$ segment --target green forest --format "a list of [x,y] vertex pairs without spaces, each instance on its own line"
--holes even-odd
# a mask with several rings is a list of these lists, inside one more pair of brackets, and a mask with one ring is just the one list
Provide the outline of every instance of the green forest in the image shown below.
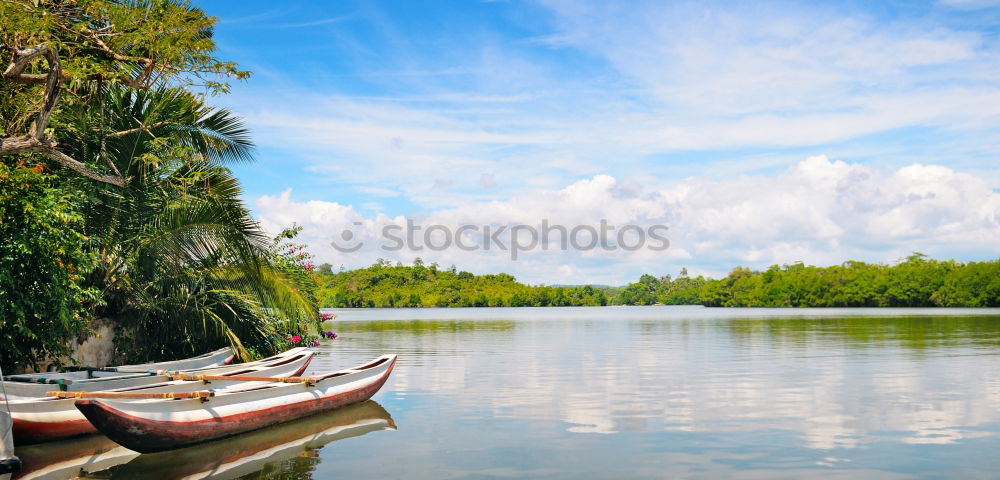
[[534,306],[596,306],[610,304],[607,291],[590,286],[569,287],[530,286],[517,282],[513,276],[503,273],[498,274],[476,275],[466,271],[459,271],[453,266],[447,269],[440,269],[437,264],[426,265],[418,258],[412,266],[394,265],[382,259],[367,268],[336,273],[331,272],[328,264],[320,265],[317,271],[321,277],[320,304],[326,307],[351,307],[360,308],[383,307],[511,307]]
[[235,64],[216,58],[212,33],[216,20],[185,1],[128,2],[68,1],[0,1],[0,63],[6,66],[0,84],[0,332],[3,370],[13,371],[71,362],[70,341],[94,335],[93,322],[110,322],[115,328],[115,356],[125,363],[189,356],[229,345],[245,360],[283,350],[290,335],[301,334],[320,320],[309,259],[293,241],[298,229],[289,228],[275,238],[263,231],[241,199],[242,189],[230,166],[254,161],[255,147],[242,120],[231,112],[208,105],[206,97],[227,92],[229,82],[250,77]]
[[332,308],[401,307],[482,307],[636,305],[701,305],[714,307],[1000,307],[1000,261],[973,262],[939,261],[915,254],[893,265],[848,261],[840,265],[825,267],[807,266],[801,263],[771,267],[762,272],[738,266],[722,279],[690,277],[683,268],[677,277],[642,275],[639,280],[624,287],[568,286],[531,286],[520,283],[509,274],[476,275],[451,267],[442,271],[435,263],[428,266],[418,259],[413,266],[393,265],[383,259],[368,268],[334,273],[327,264],[319,267],[322,286],[319,291],[321,305]]

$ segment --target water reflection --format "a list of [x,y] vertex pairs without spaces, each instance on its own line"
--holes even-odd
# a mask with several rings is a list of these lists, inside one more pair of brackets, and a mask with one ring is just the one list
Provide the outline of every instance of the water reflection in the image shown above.
[[362,331],[367,332],[377,332],[410,333],[419,335],[479,331],[509,331],[514,329],[516,325],[515,321],[507,320],[442,319],[425,319],[403,320],[382,320],[362,323],[341,323],[339,326],[342,332]]
[[98,435],[17,448],[17,453],[23,463],[22,471],[14,476],[14,480],[60,480],[72,478],[131,479],[171,479],[190,478],[232,479],[260,471],[265,478],[280,478],[287,473],[292,478],[308,478],[318,462],[317,450],[328,443],[377,431],[397,428],[390,414],[376,402],[370,400],[360,404],[231,438],[179,450],[154,454],[141,454],[120,446],[106,437]]
[[233,479],[257,472],[264,478],[308,478],[319,462],[317,450],[328,443],[377,431],[395,429],[396,425],[388,412],[376,402],[370,400],[360,404],[234,437],[173,451],[139,455],[127,463],[97,474],[94,478],[131,479]]
[[[991,478],[1000,467],[1000,346],[1000,311],[910,310],[788,310],[609,307],[584,309],[461,309],[369,310],[337,312],[340,338],[321,346],[309,373],[355,366],[385,352],[401,354],[393,375],[376,397],[405,428],[391,435],[366,435],[330,448],[318,448],[333,439],[394,427],[393,418],[374,402],[258,432],[179,451],[125,458],[129,462],[101,471],[79,465],[58,471],[101,478],[524,478],[804,478]],[[79,456],[83,462],[111,453],[113,445],[94,444]],[[26,467],[43,470],[20,448]],[[57,449],[45,454],[71,458]],[[375,452],[391,452],[390,459]]]
[[[955,317],[956,311],[930,311],[930,316],[891,316],[902,312],[879,310],[878,314],[838,316],[836,310],[776,312],[770,317],[754,312],[706,312],[702,309],[533,309],[442,311],[340,312],[344,341],[331,347],[329,359],[360,358],[385,351],[402,351],[401,360],[387,393],[402,411],[454,425],[516,423],[525,428],[518,440],[544,450],[575,441],[573,435],[601,434],[611,439],[640,435],[646,448],[678,454],[684,442],[714,440],[698,457],[709,465],[737,463],[751,469],[773,464],[779,452],[796,452],[787,468],[851,469],[854,473],[894,470],[869,454],[874,449],[886,454],[908,451],[903,446],[984,445],[1000,448],[1000,318],[995,311],[974,311],[975,317]],[[997,465],[991,456],[961,467],[981,472]],[[456,326],[450,315],[471,315],[468,328]],[[564,437],[547,430],[553,421],[561,422]],[[513,324],[504,328],[476,327],[504,322]],[[639,453],[621,455],[639,464]],[[396,317],[407,315],[422,317],[418,322]],[[948,467],[948,461],[927,454],[937,462]],[[487,437],[485,445],[505,442]]]
[[16,480],[61,480],[81,476],[127,462],[140,454],[120,446],[106,437],[95,435],[55,442],[18,447],[16,453],[22,461],[22,470],[12,478]]
[[752,343],[762,340],[772,342],[783,347],[806,348],[813,344],[823,344],[842,343],[853,348],[868,348],[899,347],[915,351],[936,351],[947,354],[949,348],[958,347],[981,348],[985,350],[993,350],[1000,345],[1000,321],[995,317],[973,317],[935,316],[888,318],[883,317],[807,318],[735,319],[725,322],[723,327],[728,329],[736,340]]

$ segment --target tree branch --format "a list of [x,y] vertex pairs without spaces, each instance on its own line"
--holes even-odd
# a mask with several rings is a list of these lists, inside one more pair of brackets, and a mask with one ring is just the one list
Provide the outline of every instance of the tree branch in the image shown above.
[[39,140],[31,136],[3,138],[0,142],[0,156],[25,153],[40,153],[54,160],[61,165],[71,169],[82,175],[97,181],[121,187],[125,185],[125,179],[120,175],[111,175],[96,171],[62,152],[47,142]]
[[35,10],[29,5],[25,4],[21,2],[9,0],[0,0],[4,3],[10,4],[21,7],[25,11],[31,13],[35,12]]
[[48,126],[52,114],[58,103],[61,90],[62,73],[58,55],[54,48],[50,46],[45,49],[43,53],[49,65],[48,79],[46,79],[43,100],[43,105],[33,126],[33,136],[42,143],[45,139],[45,130]]
[[[112,164],[111,166],[116,175],[106,174],[95,170],[58,150],[45,135],[52,114],[58,104],[61,91],[62,72],[57,52],[51,45],[41,44],[33,48],[15,51],[15,57],[3,74],[3,78],[23,83],[44,83],[45,87],[42,100],[42,106],[30,130],[30,135],[16,137],[0,138],[0,156],[24,153],[37,153],[42,154],[62,165],[94,180],[122,187],[126,181]],[[25,75],[23,72],[30,62],[40,56],[45,57],[49,67],[48,73],[44,75]],[[43,77],[41,82],[36,81],[39,77]]]
[[3,73],[4,79],[20,83],[31,84],[41,84],[45,83],[49,75],[43,74],[24,74],[23,72],[33,59],[46,54],[50,47],[44,43],[30,49],[16,50],[14,58]]
[[114,174],[120,177],[121,174],[108,154],[106,148],[106,139],[101,139],[100,154],[105,163],[111,170]]
[[121,81],[130,88],[145,89],[149,87],[148,80],[153,72],[154,64],[153,59],[145,57],[129,56],[121,54],[111,49],[100,37],[97,32],[89,31],[90,37],[99,48],[116,60],[124,62],[138,62],[144,65],[140,74],[135,78],[126,78]]
[[148,132],[151,136],[155,137],[150,130],[158,127],[172,124],[174,122],[162,121],[160,122],[156,122],[149,125],[144,125],[140,122],[140,127],[138,127],[122,131],[112,133],[107,135],[107,137],[120,137],[139,132],[144,131]]
[[132,88],[143,90],[148,89],[150,86],[149,80],[153,72],[154,62],[149,59],[141,59],[140,61],[144,62],[144,66],[141,73],[135,78],[126,78],[122,80],[123,84]]

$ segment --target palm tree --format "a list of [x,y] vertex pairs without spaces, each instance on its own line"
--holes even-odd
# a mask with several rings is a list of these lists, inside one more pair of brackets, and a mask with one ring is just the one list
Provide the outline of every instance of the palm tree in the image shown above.
[[90,110],[74,109],[61,117],[62,147],[127,178],[124,188],[80,182],[90,192],[86,212],[86,233],[101,261],[89,280],[102,290],[103,303],[97,313],[115,320],[129,345],[124,350],[134,360],[184,356],[229,343],[245,358],[274,351],[278,346],[273,340],[300,329],[303,322],[317,318],[316,303],[308,278],[275,263],[275,244],[260,227],[240,199],[241,187],[226,165],[252,160],[253,146],[241,121],[225,110],[209,108],[202,100],[185,90],[162,87],[149,91],[118,89],[95,93]]

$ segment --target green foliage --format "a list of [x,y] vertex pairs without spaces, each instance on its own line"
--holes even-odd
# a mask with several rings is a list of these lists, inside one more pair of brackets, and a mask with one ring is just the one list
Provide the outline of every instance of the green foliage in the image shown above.
[[[143,87],[169,81],[176,85],[202,85],[213,91],[227,91],[226,78],[245,79],[250,74],[239,70],[234,63],[222,61],[214,57],[215,45],[211,34],[217,20],[183,0],[6,0],[0,3],[0,63],[7,66],[15,57],[15,51],[46,45],[57,51],[63,73],[64,85],[72,94],[63,96],[63,102],[70,107],[95,85]],[[11,135],[23,134],[38,106],[43,84],[1,82],[0,99],[0,129]],[[26,73],[43,75],[49,67],[43,58],[33,60]]]
[[923,254],[915,254],[893,266],[850,261],[841,265],[826,267],[806,266],[800,263],[781,266],[774,265],[762,273],[738,267],[723,279],[706,283],[700,290],[700,302],[707,306],[741,307],[1000,307],[1000,261],[959,263],[954,261],[928,260]]
[[[247,129],[229,112],[208,107],[190,89],[198,85],[213,93],[226,91],[225,79],[245,79],[250,74],[215,58],[212,30],[216,20],[184,0],[0,0],[0,64],[26,66],[22,73],[0,82],[0,137],[24,141],[33,122],[41,120],[45,135],[30,133],[36,145],[50,150],[9,150],[17,160],[55,159],[68,166],[62,155],[81,162],[86,176],[110,183],[93,182],[66,168],[53,171],[50,198],[57,199],[72,191],[80,209],[72,210],[57,201],[24,203],[54,210],[17,216],[18,202],[8,202],[2,218],[8,228],[16,222],[24,228],[3,238],[27,243],[22,252],[11,247],[10,261],[35,266],[33,278],[18,278],[15,269],[5,269],[8,282],[52,290],[32,292],[33,304],[13,304],[4,324],[29,341],[17,343],[24,352],[62,352],[48,340],[63,342],[79,329],[78,315],[85,311],[117,321],[119,349],[132,362],[187,356],[229,343],[245,358],[279,351],[286,336],[303,333],[307,322],[317,319],[316,283],[302,263],[290,262],[264,233],[242,203],[239,183],[227,168],[230,163],[252,160],[253,148]],[[64,273],[16,256],[57,250],[52,235],[33,240],[25,235],[53,230],[59,225],[65,238],[90,238],[86,245],[66,245],[66,253],[47,257],[76,269],[67,283]],[[94,266],[85,269],[72,252],[92,254]],[[98,291],[87,305],[79,297]],[[63,327],[47,329],[46,322],[57,322]],[[52,76],[58,63],[61,76]]]
[[622,288],[528,286],[518,283],[508,274],[478,276],[453,268],[441,272],[434,264],[429,269],[419,262],[410,267],[394,266],[383,260],[365,269],[322,275],[321,304],[328,307],[472,307],[614,305],[700,305],[722,307],[1000,307],[1000,261],[960,263],[953,261],[928,260],[923,254],[915,254],[893,266],[850,261],[831,267],[806,266],[801,263],[773,267],[761,272],[738,266],[726,277],[716,280],[700,276],[691,278],[683,268],[677,278],[644,275],[636,282]]
[[78,231],[83,222],[77,208],[77,198],[53,186],[52,178],[42,172],[42,167],[27,168],[22,164],[13,167],[0,162],[0,341],[3,345],[2,368],[7,371],[28,366],[36,367],[41,363],[69,353],[68,340],[86,332],[86,307],[97,300],[96,291],[81,287],[81,280],[93,267],[93,258],[84,252],[86,238]]
[[[128,179],[124,189],[85,181],[75,176],[66,178],[67,185],[75,183],[89,194],[85,231],[99,248],[99,265],[88,281],[102,291],[107,305],[97,313],[116,320],[122,333],[119,349],[133,361],[180,357],[231,344],[243,358],[272,353],[282,347],[279,340],[302,331],[317,315],[315,298],[300,274],[278,254],[278,246],[262,231],[240,199],[241,188],[225,164],[252,158],[252,146],[240,121],[227,113],[206,107],[197,97],[180,90],[162,87],[148,92],[117,88],[105,94],[102,115],[65,115],[62,120],[74,135],[64,140],[65,149],[79,156],[99,155],[105,158]],[[100,131],[120,129],[138,122],[150,128],[105,140]]]
[[627,305],[650,305],[655,304],[678,305],[690,305],[699,303],[699,293],[709,280],[701,276],[694,278],[688,278],[686,269],[682,269],[681,274],[677,279],[673,279],[668,275],[659,279],[647,274],[642,276],[638,282],[633,283],[618,291],[612,299],[612,304]]
[[[321,318],[318,312],[319,277],[314,273],[316,267],[313,262],[314,256],[307,251],[308,245],[293,242],[303,228],[293,224],[293,226],[285,229],[273,240],[270,257],[271,267],[282,274],[288,283],[308,301],[310,311],[316,314],[309,317],[316,331],[321,331]],[[301,329],[297,328],[288,334],[301,334]]]
[[323,286],[320,290],[320,303],[325,307],[468,307],[567,306],[606,305],[608,301],[605,291],[589,286],[572,287],[530,286],[518,283],[513,276],[504,273],[478,276],[469,272],[453,269],[439,270],[436,264],[426,266],[418,258],[412,266],[392,265],[382,259],[368,268],[325,275],[321,275]]

